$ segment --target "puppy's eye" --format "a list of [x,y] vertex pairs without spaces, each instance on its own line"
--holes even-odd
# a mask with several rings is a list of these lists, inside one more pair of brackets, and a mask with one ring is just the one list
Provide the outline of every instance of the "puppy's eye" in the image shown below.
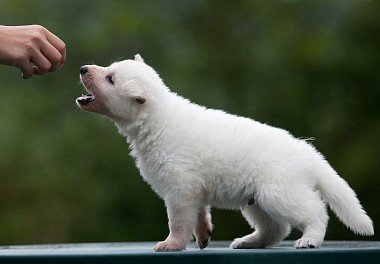
[[110,75],[106,77],[109,83],[113,85],[114,85],[114,80],[112,75]]

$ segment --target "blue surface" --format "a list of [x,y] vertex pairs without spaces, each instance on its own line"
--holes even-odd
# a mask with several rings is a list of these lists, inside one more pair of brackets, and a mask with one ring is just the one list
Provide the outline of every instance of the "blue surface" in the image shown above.
[[281,243],[279,247],[268,249],[260,249],[236,250],[228,248],[229,242],[219,241],[212,242],[205,250],[198,250],[192,242],[186,251],[174,252],[161,252],[157,253],[152,250],[155,242],[133,243],[98,243],[76,244],[33,245],[17,246],[6,246],[0,247],[0,263],[90,263],[94,264],[99,263],[189,263],[263,263],[348,263],[380,263],[380,242],[368,241],[326,241],[320,249],[296,249],[292,247],[294,241],[288,241]]

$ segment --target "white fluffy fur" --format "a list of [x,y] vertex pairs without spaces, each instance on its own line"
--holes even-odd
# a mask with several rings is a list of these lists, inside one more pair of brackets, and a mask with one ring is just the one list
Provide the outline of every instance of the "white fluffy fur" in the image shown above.
[[[88,72],[80,77],[86,89],[94,95],[95,100],[87,105],[77,104],[82,109],[100,113],[109,117],[115,122],[119,130],[127,139],[131,148],[131,153],[143,178],[165,202],[169,219],[170,233],[166,240],[157,244],[155,250],[160,251],[184,249],[194,233],[201,249],[207,246],[212,227],[209,206],[231,209],[239,209],[255,231],[251,234],[237,239],[230,246],[234,248],[255,248],[270,247],[277,244],[289,234],[291,226],[303,231],[302,237],[294,244],[298,248],[320,247],[324,239],[328,218],[324,201],[326,201],[344,224],[356,233],[363,235],[373,235],[374,231],[371,219],[367,216],[354,192],[312,145],[304,140],[295,138],[285,130],[277,128],[246,118],[199,106],[170,91],[152,68],[145,64],[141,56],[136,55],[135,60],[127,60],[115,63],[106,68],[88,64]],[[113,84],[109,82],[108,76],[112,76]]]

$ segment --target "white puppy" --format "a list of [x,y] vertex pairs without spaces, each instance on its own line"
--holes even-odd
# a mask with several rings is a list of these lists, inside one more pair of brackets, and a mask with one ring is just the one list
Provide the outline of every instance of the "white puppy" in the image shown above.
[[298,248],[312,248],[321,246],[325,235],[328,219],[325,200],[343,223],[354,232],[363,235],[373,235],[374,231],[371,219],[367,216],[354,192],[312,145],[303,140],[295,138],[285,130],[269,126],[250,119],[229,114],[219,110],[210,109],[194,104],[169,90],[155,71],[143,61],[139,54],[134,59],[114,63],[108,67],[89,65],[81,67],[81,80],[85,88],[90,94],[79,97],[76,101],[79,108],[87,111],[96,112],[111,118],[130,144],[131,153],[143,178],[166,203],[170,232],[166,240],[157,244],[154,249],[158,251],[179,250],[185,249],[194,232],[199,248],[207,247],[212,230],[210,206],[231,209],[240,209],[244,217],[255,231],[251,234],[234,240],[230,247],[234,248],[259,248],[270,247],[277,244],[289,234],[291,226],[303,231],[303,235],[294,245]]

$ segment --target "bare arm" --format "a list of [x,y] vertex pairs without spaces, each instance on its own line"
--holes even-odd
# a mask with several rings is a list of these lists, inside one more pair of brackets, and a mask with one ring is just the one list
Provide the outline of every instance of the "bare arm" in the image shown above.
[[20,68],[23,74],[23,79],[31,78],[33,74],[42,74],[60,69],[65,61],[66,57],[66,50],[65,43],[56,36],[43,27],[38,25],[30,25],[26,26],[0,26],[0,64],[8,65]]

